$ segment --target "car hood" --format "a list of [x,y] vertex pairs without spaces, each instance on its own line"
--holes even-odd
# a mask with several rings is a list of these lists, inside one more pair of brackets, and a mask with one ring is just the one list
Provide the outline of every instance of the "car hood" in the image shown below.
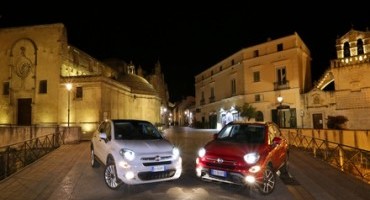
[[116,142],[118,150],[119,149],[126,148],[124,149],[129,149],[135,152],[136,153],[155,153],[168,152],[172,152],[173,146],[168,140],[162,139],[157,139],[153,140],[121,140],[123,141],[117,140]]
[[208,156],[216,156],[233,157],[237,157],[241,158],[247,153],[258,152],[262,152],[266,150],[266,145],[262,144],[257,144],[243,143],[237,142],[223,141],[219,141],[215,140],[208,143],[205,147]]

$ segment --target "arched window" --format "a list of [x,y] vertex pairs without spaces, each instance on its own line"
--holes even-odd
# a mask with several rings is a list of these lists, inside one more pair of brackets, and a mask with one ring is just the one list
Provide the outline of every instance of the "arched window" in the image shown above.
[[257,111],[255,120],[258,121],[264,121],[263,113],[261,111]]
[[364,54],[363,46],[363,42],[362,39],[358,39],[357,42],[357,54],[360,55]]
[[345,42],[344,45],[344,57],[350,57],[351,56],[350,51],[350,47],[349,42]]

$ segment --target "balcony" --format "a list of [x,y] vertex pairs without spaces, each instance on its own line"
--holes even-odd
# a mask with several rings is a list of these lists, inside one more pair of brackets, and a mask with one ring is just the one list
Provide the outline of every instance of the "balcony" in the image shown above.
[[274,90],[280,90],[287,89],[291,88],[289,86],[289,81],[285,80],[286,81],[282,81],[274,82]]
[[210,104],[211,103],[215,102],[215,96],[211,96],[209,99]]
[[200,101],[200,105],[204,105],[205,103],[205,99],[201,99]]

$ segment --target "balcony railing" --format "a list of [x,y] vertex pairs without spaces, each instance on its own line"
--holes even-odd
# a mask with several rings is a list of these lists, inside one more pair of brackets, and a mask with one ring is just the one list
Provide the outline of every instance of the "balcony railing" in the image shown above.
[[286,89],[290,88],[289,83],[289,81],[285,80],[287,81],[282,81],[274,82],[274,90],[279,90]]
[[204,105],[205,103],[205,99],[201,99],[200,101],[200,105]]

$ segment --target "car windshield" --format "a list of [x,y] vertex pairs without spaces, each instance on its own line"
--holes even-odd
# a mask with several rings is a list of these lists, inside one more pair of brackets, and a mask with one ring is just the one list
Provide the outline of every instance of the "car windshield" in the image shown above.
[[120,140],[138,140],[157,139],[162,139],[162,137],[158,130],[151,124],[147,122],[127,121],[123,122],[117,121],[119,122],[114,122],[114,125],[115,139]]
[[252,143],[259,144],[264,143],[265,131],[265,127],[260,125],[243,124],[240,124],[236,125],[228,125],[222,129],[218,135],[217,139],[219,140],[223,140],[239,142],[244,143]]

